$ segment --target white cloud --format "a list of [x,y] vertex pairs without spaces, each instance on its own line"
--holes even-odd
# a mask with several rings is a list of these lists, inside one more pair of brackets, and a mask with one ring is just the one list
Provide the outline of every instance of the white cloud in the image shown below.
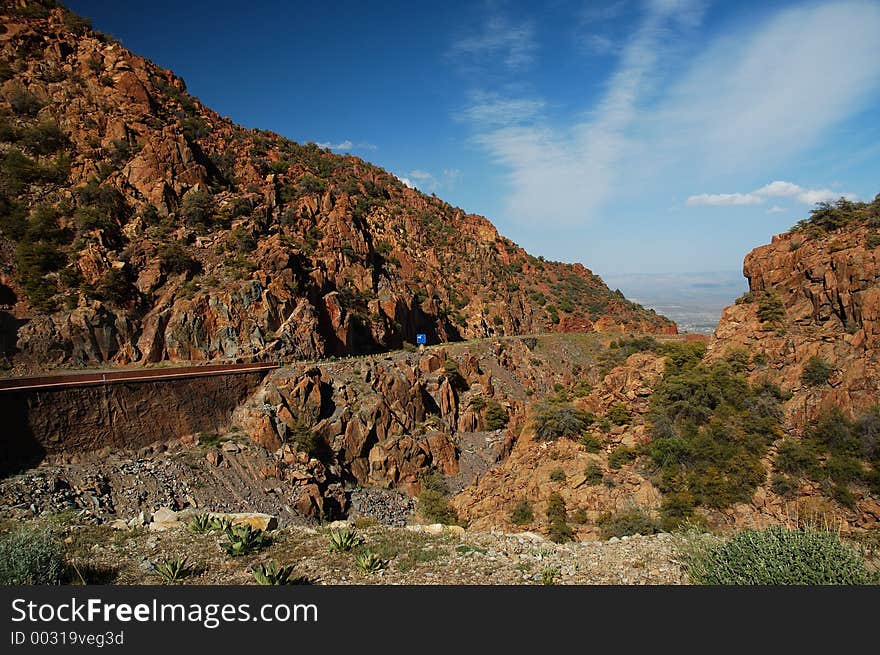
[[[568,127],[551,127],[536,114],[528,124],[519,125],[514,121],[488,129],[485,124],[475,124],[479,131],[475,141],[484,146],[493,160],[507,169],[511,192],[507,197],[506,213],[511,218],[525,224],[541,221],[569,225],[583,222],[608,198],[617,182],[618,167],[632,149],[628,132],[639,115],[638,107],[656,64],[661,43],[671,23],[677,23],[679,11],[692,11],[690,2],[678,8],[662,4],[651,7],[641,26],[622,51],[620,66],[609,82],[602,99],[589,120],[581,120]],[[542,106],[536,100],[518,100],[519,105],[536,110]]]
[[732,193],[734,194],[702,194],[689,197],[686,203],[689,206],[696,206],[700,205],[713,206],[731,206],[754,205],[764,203],[763,199],[752,194]]
[[351,140],[345,140],[337,144],[333,144],[329,142],[318,142],[317,145],[322,148],[328,148],[335,151],[348,151],[352,149],[353,143]]
[[514,70],[526,68],[532,64],[537,46],[534,35],[534,27],[530,22],[512,23],[502,16],[489,17],[480,33],[463,37],[454,42],[449,50],[450,55],[468,65],[484,66],[488,58],[502,63],[508,68]]
[[777,205],[775,205],[766,210],[766,214],[770,214],[783,213],[789,211],[785,208]]
[[[655,0],[647,2],[640,25],[621,45],[618,64],[597,104],[571,112],[568,119],[549,118],[546,102],[541,97],[484,95],[483,102],[476,102],[458,115],[473,125],[475,140],[506,173],[510,189],[504,210],[507,218],[524,224],[580,225],[596,217],[607,202],[639,193],[651,183],[662,190],[690,177],[706,180],[726,178],[741,172],[772,171],[820,142],[836,125],[866,108],[880,87],[880,3],[857,0],[798,5],[778,10],[760,9],[761,22],[747,15],[722,37],[716,37],[698,51],[686,50],[684,44],[701,44],[700,40],[681,38],[699,22],[704,4],[695,1]],[[806,204],[841,196],[826,189],[788,189],[770,184],[760,193],[700,194],[687,204],[763,204],[767,198],[787,198]],[[585,84],[575,77],[570,84]]]
[[442,189],[451,189],[461,174],[461,170],[447,168],[438,176],[428,171],[420,169],[415,169],[410,171],[404,175],[396,175],[405,185],[411,188],[417,188],[423,191],[432,192]]
[[[806,205],[813,205],[820,202],[829,202],[842,197],[855,201],[858,197],[851,193],[842,193],[826,189],[813,189],[805,188],[793,183],[784,181],[774,181],[756,190],[748,193],[702,194],[690,196],[685,203],[689,206],[735,206],[763,204],[767,198],[790,198]],[[774,211],[786,211],[782,208],[774,207],[768,213]]]
[[504,98],[496,93],[477,92],[472,95],[470,105],[454,116],[457,120],[470,122],[475,125],[489,128],[526,122],[536,118],[547,104],[542,100],[529,98]]

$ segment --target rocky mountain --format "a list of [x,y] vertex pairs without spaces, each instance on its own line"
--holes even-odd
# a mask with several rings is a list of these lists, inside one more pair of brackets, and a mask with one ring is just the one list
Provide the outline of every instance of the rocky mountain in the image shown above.
[[92,29],[88,22],[49,1],[3,1],[0,54],[0,353],[20,370],[53,366],[230,358],[312,358],[385,350],[425,333],[432,342],[547,331],[601,331],[676,332],[674,323],[626,300],[583,266],[552,262],[531,256],[497,232],[489,221],[407,187],[391,174],[356,157],[336,155],[313,144],[300,145],[271,132],[244,129],[212,111],[187,92],[183,80]]
[[838,407],[851,415],[861,413],[877,403],[880,387],[880,203],[880,195],[871,203],[856,203],[844,200],[821,205],[789,232],[775,236],[770,244],[755,249],[745,257],[743,272],[749,283],[749,291],[725,310],[709,348],[709,357],[718,357],[737,348],[748,350],[750,378],[766,377],[793,393],[786,404],[787,414],[795,425],[804,426],[830,407]]

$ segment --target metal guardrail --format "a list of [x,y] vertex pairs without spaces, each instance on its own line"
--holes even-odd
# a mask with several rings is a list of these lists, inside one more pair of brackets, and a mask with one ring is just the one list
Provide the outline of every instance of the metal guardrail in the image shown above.
[[276,361],[267,363],[222,364],[154,369],[130,369],[77,373],[65,373],[53,375],[18,377],[0,379],[0,392],[7,391],[30,390],[85,386],[129,382],[144,382],[254,372],[267,371],[280,367]]

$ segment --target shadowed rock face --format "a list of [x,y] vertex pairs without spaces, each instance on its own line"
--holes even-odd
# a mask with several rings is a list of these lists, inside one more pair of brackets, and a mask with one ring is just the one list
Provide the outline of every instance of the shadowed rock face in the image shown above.
[[[726,308],[709,348],[709,358],[722,356],[732,348],[746,348],[751,356],[750,373],[753,380],[765,376],[794,393],[786,405],[788,415],[795,425],[801,425],[813,418],[824,408],[838,406],[855,415],[879,401],[880,381],[880,250],[868,244],[872,229],[861,225],[814,236],[797,231],[774,236],[772,243],[755,249],[745,257],[744,271],[755,299]],[[827,385],[809,386],[801,382],[804,364],[813,356],[819,356],[834,368]],[[759,319],[760,297],[766,293],[776,299],[784,310],[777,321]]]
[[36,464],[46,456],[96,451],[107,448],[134,450],[152,444],[168,442],[199,433],[227,429],[233,411],[259,384],[266,373],[254,372],[155,382],[124,383],[39,390],[0,391],[0,416],[4,417],[0,473],[5,474],[23,466]]
[[[29,320],[18,332],[18,367],[263,357],[310,358],[385,350],[425,332],[430,342],[548,330],[674,332],[675,324],[624,299],[583,266],[548,262],[533,257],[497,233],[491,223],[403,185],[396,177],[356,157],[335,155],[312,144],[302,146],[265,131],[246,130],[211,111],[186,92],[183,80],[90,30],[73,31],[63,8],[25,16],[3,3],[0,56],[12,65],[0,91],[0,106],[5,107],[3,157],[14,151],[44,168],[30,168],[2,189],[4,203],[17,218],[0,230],[0,262],[16,299],[14,317]],[[27,136],[56,125],[60,135],[39,154]],[[51,245],[56,256],[36,264],[26,257],[35,242]],[[34,230],[34,209],[42,203],[49,214],[41,230]]]

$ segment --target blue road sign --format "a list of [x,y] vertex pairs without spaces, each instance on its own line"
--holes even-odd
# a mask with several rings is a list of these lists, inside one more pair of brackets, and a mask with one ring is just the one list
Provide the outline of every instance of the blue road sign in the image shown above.
[[416,343],[419,344],[426,344],[426,334],[421,333],[416,335]]

